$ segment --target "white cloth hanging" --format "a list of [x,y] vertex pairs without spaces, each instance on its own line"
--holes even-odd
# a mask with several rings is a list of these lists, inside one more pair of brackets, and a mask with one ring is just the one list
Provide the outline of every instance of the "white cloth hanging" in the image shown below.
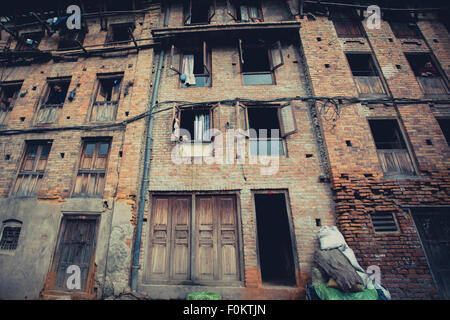
[[196,84],[194,72],[194,55],[190,54],[189,54],[183,56],[183,72],[186,76],[185,84],[189,85],[194,85]]

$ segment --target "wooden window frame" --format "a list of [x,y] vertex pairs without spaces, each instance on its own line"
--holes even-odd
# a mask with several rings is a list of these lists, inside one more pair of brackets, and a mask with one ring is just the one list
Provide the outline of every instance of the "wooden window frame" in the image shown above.
[[[109,161],[111,153],[112,145],[112,138],[108,137],[100,137],[96,138],[83,138],[82,141],[76,170],[74,174],[72,188],[71,193],[71,197],[82,198],[99,198],[103,197],[104,192],[106,185]],[[81,171],[81,174],[95,175],[99,175],[104,174],[104,179],[103,190],[99,193],[92,193],[92,194],[84,192],[76,192],[77,184],[77,178]],[[84,157],[86,146],[89,144],[95,144],[93,153],[92,154],[92,163],[96,163],[98,156],[99,149],[101,144],[108,144],[108,152],[105,158],[105,169],[81,169],[82,163]],[[94,191],[97,186],[98,185],[94,185]],[[96,184],[98,183],[98,179],[96,179]]]
[[[254,0],[255,3],[257,7],[259,17],[255,18],[261,21],[254,21],[254,19],[256,19],[250,16],[250,12],[248,10],[248,4],[249,3],[243,4],[247,6],[248,16],[251,21],[243,21],[239,19],[238,18],[238,11],[242,0],[228,0],[226,1],[227,9],[227,14],[232,17],[235,22],[242,23],[264,22],[264,19],[262,7],[262,1],[260,0]],[[243,2],[251,2],[247,0]]]
[[[254,104],[248,105],[237,102],[235,105],[235,111],[237,122],[237,127],[240,133],[249,138],[249,131],[250,127],[249,123],[248,108],[277,108],[277,113],[278,121],[280,129],[280,138],[284,139],[289,135],[297,133],[298,130],[294,111],[294,107],[291,103],[287,103],[274,105],[258,105]],[[283,121],[282,115],[281,113],[283,108],[290,108],[291,118],[292,116],[292,122],[295,127],[290,130],[285,130],[286,125]],[[241,120],[242,115],[244,115],[245,119]],[[242,108],[246,111],[241,112]]]
[[[193,47],[183,50],[179,49],[175,44],[172,44],[171,47],[169,59],[169,68],[180,75],[184,73],[183,66],[183,58],[187,51],[189,51]],[[212,50],[208,47],[207,41],[203,40],[201,49],[200,49],[202,53],[203,67],[205,73],[201,74],[194,74],[200,76],[209,76],[209,80],[210,86],[200,86],[202,87],[212,87]],[[179,66],[174,65],[174,58],[175,54],[179,56]],[[194,88],[199,86],[195,85],[187,87],[182,87],[180,84],[180,87],[185,88]],[[179,53],[175,53],[176,50]]]
[[[126,44],[130,43],[132,40],[132,36],[134,31],[136,27],[134,22],[130,21],[126,22],[122,22],[108,25],[108,31],[105,40],[105,45]],[[113,41],[114,35],[114,28],[119,27],[121,26],[127,27],[128,35],[129,35],[129,39],[127,40]]]
[[[268,57],[269,63],[269,70],[265,71],[249,72],[249,71],[244,72],[244,66],[245,62],[244,57],[244,48],[243,41],[240,37],[238,40],[238,49],[240,65],[240,71],[243,85],[276,85],[275,71],[280,67],[284,65],[284,59],[281,42],[282,41],[278,40],[269,45],[248,45],[251,47],[258,47],[262,50],[267,50]],[[244,84],[244,75],[261,74],[269,74],[270,72],[272,79],[272,83],[262,84]],[[279,53],[280,57],[280,61],[278,64],[274,64],[274,59],[273,52],[274,48]]]
[[3,110],[2,112],[6,113],[5,114],[2,121],[0,121],[0,126],[5,125],[8,119],[9,115],[13,109],[16,102],[19,97],[20,91],[23,84],[23,81],[15,81],[13,82],[4,82],[0,83],[0,99],[2,99],[4,95],[4,88],[7,87],[17,87],[17,89],[14,94],[13,99],[10,105]]
[[[446,73],[442,67],[439,62],[432,53],[428,52],[405,52],[404,54],[410,68],[413,73],[424,96],[440,97],[447,98],[450,94],[450,83],[446,75]],[[426,93],[424,89],[418,79],[419,76],[416,75],[409,61],[408,57],[413,57],[415,56],[427,56],[430,60],[433,65],[436,69],[439,75],[439,78],[443,81],[444,85],[444,88],[447,92],[447,94],[437,95],[430,94]]]
[[[333,10],[331,13],[331,18],[333,22],[338,38],[365,38],[363,26],[361,24],[361,20],[353,9],[342,10]],[[358,34],[352,34],[348,33],[348,27],[345,28],[345,34],[341,32],[343,30],[339,24],[345,24],[350,23],[354,24],[352,27],[356,28]],[[346,15],[345,18],[339,14]]]
[[[87,122],[98,123],[108,123],[112,122],[116,120],[121,97],[123,84],[124,80],[124,73],[104,74],[98,74],[95,87],[94,94],[92,97],[92,101],[90,109],[88,116]],[[101,89],[103,79],[104,81],[109,79],[120,79],[120,83],[117,95],[117,100],[105,101],[97,101],[98,96]],[[105,104],[110,107],[114,108],[111,118],[111,120],[93,120],[93,116],[94,108],[101,104]]]
[[244,285],[245,280],[244,247],[242,230],[242,219],[241,212],[240,191],[231,190],[227,191],[206,191],[184,192],[149,192],[151,206],[149,210],[148,228],[151,227],[152,214],[154,199],[160,197],[189,197],[191,205],[190,212],[191,216],[190,223],[190,245],[195,244],[196,233],[192,227],[196,224],[196,199],[200,196],[208,196],[212,197],[217,196],[233,196],[234,202],[236,225],[236,240],[237,244],[236,248],[238,256],[237,259],[238,266],[239,280],[193,280],[195,273],[193,266],[195,265],[193,250],[191,248],[191,256],[189,261],[190,269],[190,280],[167,280],[149,279],[149,256],[150,238],[151,232],[149,231],[145,241],[145,275],[143,279],[144,284],[181,285],[197,285],[220,286],[226,286],[239,287]]
[[[373,144],[376,150],[379,164],[384,176],[389,179],[394,178],[400,178],[400,179],[419,176],[419,171],[416,158],[407,136],[406,131],[403,127],[398,119],[394,117],[367,117],[367,124],[372,138]],[[398,126],[400,135],[403,140],[405,145],[405,149],[408,155],[414,172],[409,174],[402,174],[386,172],[383,170],[381,161],[378,154],[378,150],[383,150],[377,148],[374,136],[372,130],[370,126],[370,121],[376,121],[378,120],[387,120],[396,121]]]
[[[46,169],[50,155],[52,146],[52,140],[29,140],[25,142],[24,147],[17,171],[14,180],[11,187],[10,194],[11,197],[18,198],[32,197],[36,196],[39,192],[40,185],[45,177]],[[34,183],[33,190],[29,190],[29,184],[27,187],[27,194],[18,194],[18,185],[20,176],[25,176],[21,179],[25,179],[25,177],[29,177],[30,181],[27,183],[31,183],[31,178],[34,176],[38,176],[34,179],[38,179]],[[32,168],[31,170],[24,170],[26,163],[27,156],[29,148],[33,146],[37,146],[36,154],[31,164]],[[45,159],[41,159],[42,150],[44,146],[49,146],[50,148],[47,155]],[[45,160],[44,168],[42,170],[38,170],[38,165],[41,160]]]
[[[176,118],[177,116],[180,121],[180,130],[181,128],[181,118],[182,112],[187,110],[200,111],[206,110],[209,111],[209,118],[210,130],[211,130],[215,129],[214,125],[220,126],[219,118],[215,123],[214,119],[216,108],[220,106],[219,102],[218,104],[201,106],[191,107],[185,107],[181,108],[177,106],[173,106],[172,109],[172,120]],[[203,143],[209,143],[213,141],[213,135],[210,134],[210,139],[208,140],[196,140],[191,137],[191,139],[187,141],[180,141],[180,137],[175,141],[180,142]]]
[[[64,105],[68,95],[71,82],[71,77],[62,77],[60,78],[51,78],[47,80],[43,93],[38,100],[35,110],[33,123],[37,126],[45,126],[50,124],[54,124],[58,123],[61,112],[60,110],[62,109]],[[49,97],[51,90],[52,86],[59,83],[67,83],[67,90],[65,98],[63,103],[57,104],[46,104],[46,101]],[[42,108],[55,108],[56,116],[53,122],[44,121],[46,122],[40,122],[38,121],[41,109]]]

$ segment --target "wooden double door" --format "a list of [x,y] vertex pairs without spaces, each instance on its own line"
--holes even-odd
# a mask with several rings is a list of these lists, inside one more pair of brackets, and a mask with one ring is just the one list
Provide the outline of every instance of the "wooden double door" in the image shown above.
[[148,249],[146,273],[146,281],[151,282],[180,283],[228,283],[240,281],[239,240],[236,206],[236,200],[234,195],[196,195],[192,196],[153,196],[149,230]]

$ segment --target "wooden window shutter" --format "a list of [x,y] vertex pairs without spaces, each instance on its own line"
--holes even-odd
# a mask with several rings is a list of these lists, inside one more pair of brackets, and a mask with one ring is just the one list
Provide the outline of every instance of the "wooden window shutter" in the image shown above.
[[270,48],[271,58],[271,62],[272,68],[271,66],[271,71],[273,71],[282,66],[283,64],[284,66],[284,61],[282,52],[281,43],[280,41],[276,41]]
[[212,0],[211,3],[212,10],[209,10],[208,18],[208,22],[210,23],[212,18],[213,18],[216,12],[216,0]]
[[240,62],[243,66],[244,62],[243,51],[242,39],[238,39],[238,46],[240,61]]
[[295,118],[292,105],[288,104],[283,106],[279,107],[278,111],[279,123],[280,121],[281,135],[283,137],[285,137],[296,132],[297,130]]
[[227,2],[227,14],[231,16],[236,22],[237,20],[237,18],[235,9],[231,7],[231,5],[230,0],[225,1]]
[[211,57],[209,49],[207,45],[206,41],[203,41],[203,64],[205,72],[209,75],[211,75]]
[[183,73],[178,69],[180,69],[181,61],[181,56],[179,51],[174,44],[173,46],[172,44],[171,49],[170,60],[169,64],[169,68],[179,74]]
[[[172,111],[171,133],[171,141],[179,141],[180,139],[180,134],[181,116],[181,112],[179,107],[177,106],[173,106]],[[178,125],[176,125],[176,118],[179,118]]]
[[192,9],[192,1],[194,0],[188,0],[185,2],[184,11],[184,24],[189,24],[191,23]]
[[248,114],[248,110],[246,106],[237,102],[235,106],[236,117],[237,121],[237,125],[238,133],[239,133],[247,137],[249,136],[249,131]]
[[219,103],[216,104],[210,108],[210,129],[216,129],[220,130],[220,112],[219,112],[221,104]]

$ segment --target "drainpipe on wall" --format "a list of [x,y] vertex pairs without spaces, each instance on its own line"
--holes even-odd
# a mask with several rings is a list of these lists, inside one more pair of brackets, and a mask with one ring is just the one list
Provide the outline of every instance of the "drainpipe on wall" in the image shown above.
[[[163,66],[165,53],[164,48],[161,48],[157,69],[150,107],[150,111],[147,122],[147,131],[145,151],[143,174],[138,206],[138,219],[136,229],[136,233],[134,245],[133,256],[131,279],[131,290],[135,292],[137,288],[138,271],[140,267],[139,260],[141,245],[142,230],[146,196],[149,182],[150,160],[152,145],[152,137],[153,117],[152,113],[156,103],[158,94],[161,74],[161,70]],[[164,16],[164,26],[167,26],[169,14],[169,6],[167,5]]]

